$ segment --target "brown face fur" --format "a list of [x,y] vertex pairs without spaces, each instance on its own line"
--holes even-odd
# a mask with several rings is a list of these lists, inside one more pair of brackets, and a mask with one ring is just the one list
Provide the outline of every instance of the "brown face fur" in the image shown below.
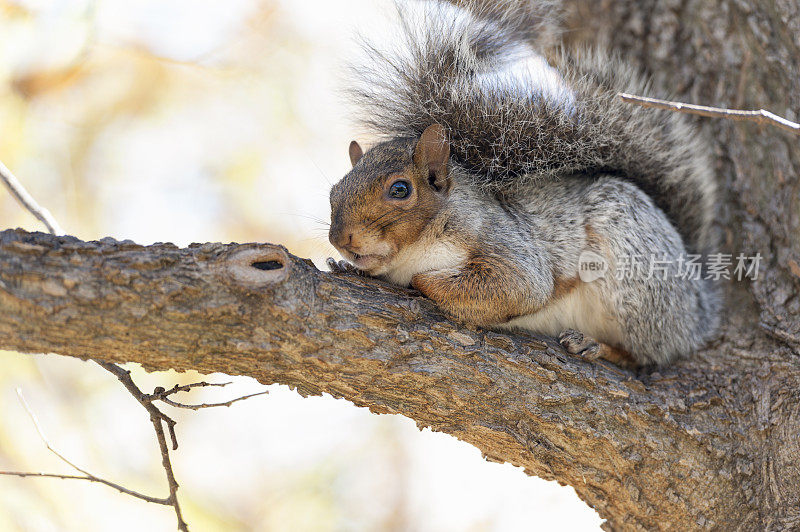
[[[421,234],[442,207],[450,186],[447,161],[449,156],[449,147],[440,126],[430,126],[419,139],[400,139],[379,144],[363,154],[357,143],[351,143],[350,154],[354,167],[331,190],[331,221],[329,240],[345,258],[358,268],[375,275],[383,273],[400,250],[418,240]],[[410,185],[410,193],[404,199],[389,196],[392,185],[402,180]]]

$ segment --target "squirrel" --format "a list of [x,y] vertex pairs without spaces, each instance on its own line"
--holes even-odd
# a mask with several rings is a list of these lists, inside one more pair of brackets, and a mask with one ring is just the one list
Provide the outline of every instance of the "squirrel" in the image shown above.
[[[662,365],[698,350],[712,338],[719,323],[719,297],[713,283],[702,275],[682,276],[680,270],[689,255],[706,257],[719,243],[712,225],[716,194],[707,148],[681,115],[624,104],[617,92],[647,93],[650,86],[618,57],[596,51],[538,50],[535,45],[538,26],[509,8],[487,12],[467,0],[465,10],[434,1],[416,22],[407,9],[400,8],[401,45],[387,52],[366,44],[367,64],[355,69],[350,95],[361,108],[357,119],[380,141],[365,152],[356,140],[348,146],[352,170],[332,187],[329,240],[348,262],[328,261],[332,269],[348,268],[417,290],[454,318],[469,324],[496,329],[524,330],[556,337],[568,352],[591,361],[600,357],[622,366]],[[663,265],[649,276],[646,265],[629,275],[616,275],[631,257],[656,257]],[[609,271],[595,279],[586,279],[578,272],[585,253],[606,263]]]

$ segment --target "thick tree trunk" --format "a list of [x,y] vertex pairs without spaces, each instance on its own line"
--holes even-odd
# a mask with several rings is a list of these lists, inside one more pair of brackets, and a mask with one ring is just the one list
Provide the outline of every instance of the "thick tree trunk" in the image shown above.
[[[732,286],[728,297],[729,323],[721,345],[714,350],[725,357],[708,362],[723,365],[739,403],[729,414],[739,422],[749,424],[752,438],[761,451],[752,457],[752,473],[745,473],[739,485],[753,511],[737,524],[743,528],[800,529],[800,388],[798,384],[800,345],[800,138],[770,127],[699,118],[697,122],[714,146],[717,173],[724,200],[719,209],[719,223],[727,238],[727,252],[759,252],[764,256],[763,275],[750,285]],[[669,96],[682,101],[733,108],[754,109],[764,108],[795,121],[800,120],[800,3],[792,0],[763,0],[756,2],[717,0],[646,1],[630,0],[587,2],[568,0],[565,37],[572,45],[603,44],[628,55],[673,94],[649,96]],[[765,341],[764,332],[774,341]]]
[[[377,412],[395,412],[476,445],[490,459],[518,464],[532,474],[569,484],[607,520],[606,529],[705,529],[778,530],[800,528],[800,141],[779,129],[701,118],[697,122],[713,143],[724,200],[719,209],[719,223],[726,235],[726,252],[762,253],[761,276],[752,283],[730,283],[724,331],[719,342],[692,358],[657,371],[628,372],[605,363],[586,363],[566,355],[552,339],[500,334],[463,327],[446,318],[417,294],[360,277],[323,273],[277,246],[205,244],[181,250],[167,244],[147,247],[113,241],[91,242],[16,231],[0,232],[0,348],[120,362],[135,361],[157,371],[170,368],[253,376],[264,383],[284,382],[307,394],[331,393]],[[800,112],[800,11],[796,2],[763,1],[758,4],[718,0],[577,2],[567,1],[564,39],[578,44],[608,42],[661,80],[674,94],[657,94],[696,103],[743,108],[762,107],[797,121]]]

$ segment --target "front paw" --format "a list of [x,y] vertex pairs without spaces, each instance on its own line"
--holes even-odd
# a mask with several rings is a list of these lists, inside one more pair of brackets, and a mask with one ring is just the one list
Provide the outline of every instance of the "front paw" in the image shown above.
[[344,260],[337,260],[331,257],[326,259],[326,264],[329,268],[331,272],[336,273],[343,273],[359,275],[365,275],[362,271],[358,269],[350,263]]
[[568,329],[559,334],[559,342],[565,349],[569,353],[590,361],[595,360],[602,356],[601,345],[594,339],[574,329]]

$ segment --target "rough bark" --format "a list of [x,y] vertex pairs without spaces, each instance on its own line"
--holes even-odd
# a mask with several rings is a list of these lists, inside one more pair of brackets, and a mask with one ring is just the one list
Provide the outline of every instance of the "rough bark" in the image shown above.
[[[568,484],[607,520],[606,529],[705,529],[780,530],[800,527],[800,154],[797,138],[780,130],[719,120],[697,119],[712,143],[723,196],[718,223],[726,235],[726,251],[763,254],[759,280],[730,284],[722,339],[695,356],[668,368],[634,373],[603,363],[588,364],[565,354],[552,339],[482,332],[450,321],[419,295],[364,278],[323,273],[277,246],[204,244],[181,250],[167,244],[145,247],[112,241],[86,243],[70,238],[11,231],[0,233],[0,348],[142,364],[151,369],[184,369],[252,376],[264,383],[287,383],[305,394],[331,393],[377,412],[395,412],[474,444],[491,460],[510,461],[533,474]],[[603,42],[626,53],[673,92],[654,96],[719,106],[767,109],[797,121],[800,109],[800,8],[792,1],[745,2],[716,0],[648,1],[608,0],[600,2],[567,1],[564,39],[574,44]]]
[[[719,365],[731,380],[728,392],[738,396],[723,425],[748,425],[748,444],[759,450],[751,459],[752,474],[745,474],[737,481],[741,493],[749,493],[746,504],[729,524],[745,529],[800,529],[800,417],[798,376],[800,345],[800,139],[779,129],[738,122],[697,118],[696,122],[714,146],[717,174],[724,199],[719,208],[719,225],[726,237],[726,249],[730,252],[760,252],[765,259],[763,274],[755,283],[731,285],[727,302],[729,314],[725,335],[712,353],[701,355],[715,368]],[[567,1],[564,38],[572,45],[606,45],[625,54],[670,92],[653,96],[722,107],[769,110],[795,121],[800,117],[800,2],[789,0],[764,0],[757,2],[726,0],[620,0],[597,2]]]
[[490,459],[522,465],[529,473],[569,484],[615,528],[761,527],[770,519],[797,519],[797,439],[797,371],[776,348],[767,362],[747,355],[770,344],[752,337],[745,346],[729,340],[723,348],[659,371],[635,374],[603,363],[586,363],[565,354],[551,338],[504,335],[463,327],[449,320],[418,294],[361,277],[322,272],[278,246],[204,244],[182,249],[169,245],[143,246],[110,240],[91,242],[18,230],[0,232],[0,348],[29,352],[45,352],[117,362],[137,362],[152,370],[183,369],[251,376],[264,383],[287,383],[305,394],[329,393],[380,413],[401,413],[425,426],[451,434],[478,447]]

